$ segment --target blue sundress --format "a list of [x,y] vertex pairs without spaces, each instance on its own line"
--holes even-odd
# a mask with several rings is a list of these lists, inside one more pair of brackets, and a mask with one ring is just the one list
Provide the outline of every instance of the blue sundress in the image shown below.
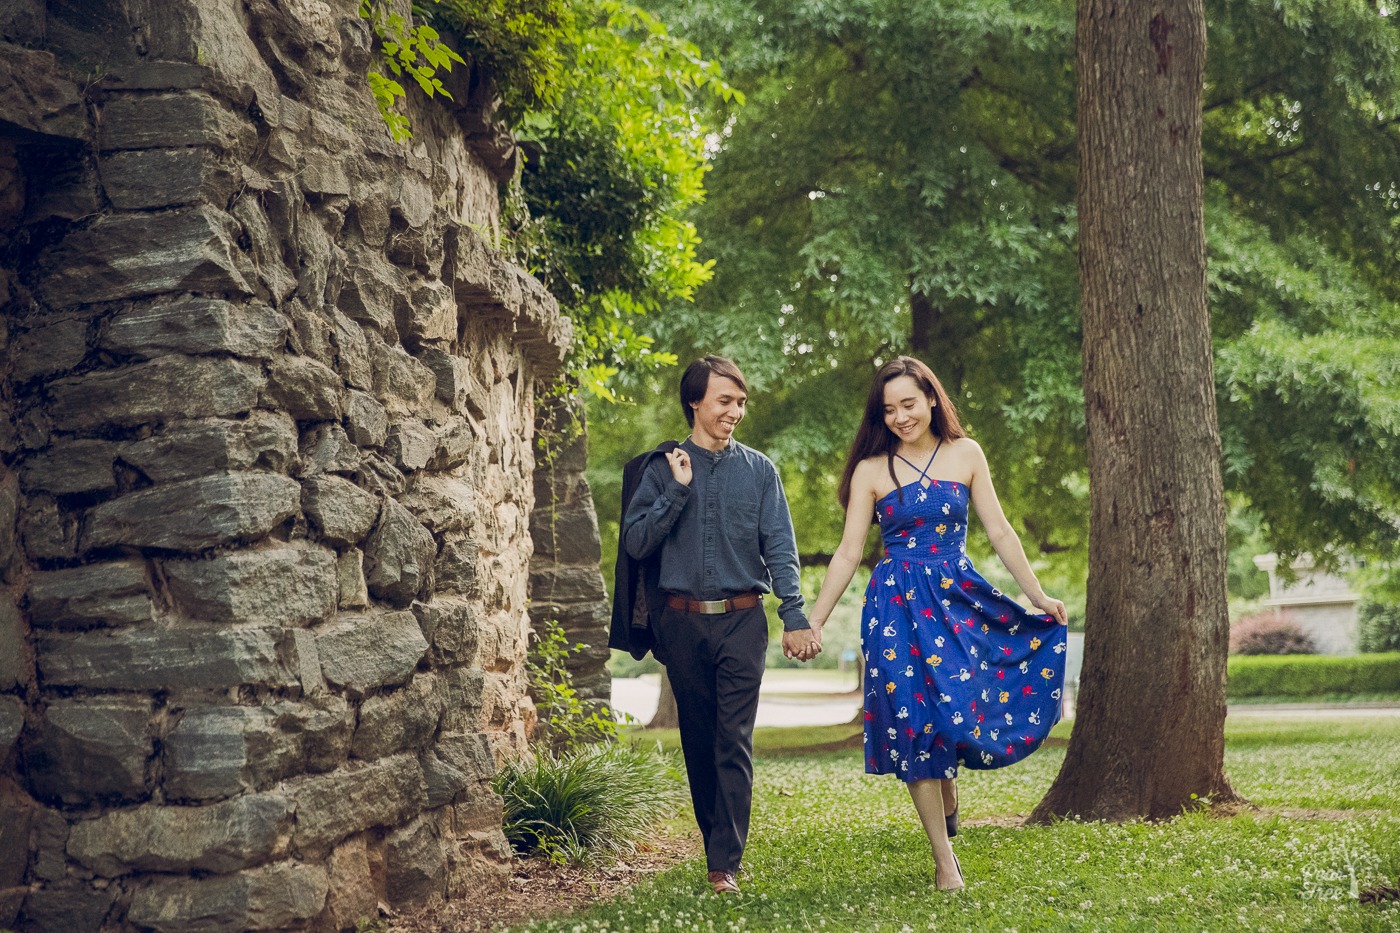
[[969,489],[957,482],[928,478],[933,456],[918,478],[877,501],[876,512],[887,554],[874,570],[863,603],[862,643],[865,657],[864,744],[867,773],[894,774],[904,781],[955,777],[959,763],[973,769],[999,768],[1021,760],[1041,745],[1060,716],[1065,667],[1066,631],[1052,616],[1027,610],[991,585],[977,572],[965,553]]

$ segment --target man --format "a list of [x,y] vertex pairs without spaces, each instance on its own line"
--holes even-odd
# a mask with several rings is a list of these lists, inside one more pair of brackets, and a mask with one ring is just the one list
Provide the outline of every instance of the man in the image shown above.
[[709,355],[687,367],[680,384],[680,402],[692,434],[682,443],[652,459],[626,509],[621,536],[625,551],[638,562],[660,553],[659,583],[666,596],[652,633],[676,696],[682,745],[696,818],[704,839],[711,887],[715,893],[738,893],[736,879],[746,842],[752,799],[752,737],[768,638],[761,594],[772,592],[780,599],[784,655],[806,661],[820,653],[819,634],[812,631],[804,613],[792,522],[777,469],[765,456],[733,440],[734,430],[745,414],[747,391],[742,373],[731,360]]

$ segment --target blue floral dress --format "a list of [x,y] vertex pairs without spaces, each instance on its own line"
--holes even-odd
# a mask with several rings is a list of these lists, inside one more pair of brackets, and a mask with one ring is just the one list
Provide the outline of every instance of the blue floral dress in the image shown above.
[[993,769],[1017,762],[1039,747],[1060,717],[1067,630],[1051,617],[1023,608],[981,577],[965,554],[969,489],[957,482],[927,478],[932,456],[917,480],[889,493],[875,504],[887,556],[875,567],[863,604],[862,642],[865,656],[864,743],[867,773],[897,775],[902,781],[955,777],[959,763],[973,769]]

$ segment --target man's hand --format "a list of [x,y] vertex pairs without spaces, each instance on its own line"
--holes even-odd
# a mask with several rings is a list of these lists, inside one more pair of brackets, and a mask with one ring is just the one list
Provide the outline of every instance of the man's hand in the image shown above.
[[683,485],[689,486],[693,476],[689,454],[684,449],[677,447],[665,455],[674,479]]
[[808,629],[784,631],[782,639],[783,650],[785,657],[805,662],[815,658],[821,651],[821,628],[814,627]]

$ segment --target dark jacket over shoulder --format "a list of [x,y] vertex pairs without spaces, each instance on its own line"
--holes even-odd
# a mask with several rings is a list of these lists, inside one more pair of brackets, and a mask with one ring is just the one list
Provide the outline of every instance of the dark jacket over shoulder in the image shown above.
[[[659,586],[661,554],[658,550],[642,561],[632,558],[623,545],[620,533],[616,563],[609,647],[626,651],[638,661],[655,648],[654,625],[664,606],[664,595]],[[632,459],[624,466],[622,483],[620,529],[629,505],[654,458],[662,457],[680,445],[675,441],[665,441],[656,448]],[[657,657],[664,664],[666,659]]]

